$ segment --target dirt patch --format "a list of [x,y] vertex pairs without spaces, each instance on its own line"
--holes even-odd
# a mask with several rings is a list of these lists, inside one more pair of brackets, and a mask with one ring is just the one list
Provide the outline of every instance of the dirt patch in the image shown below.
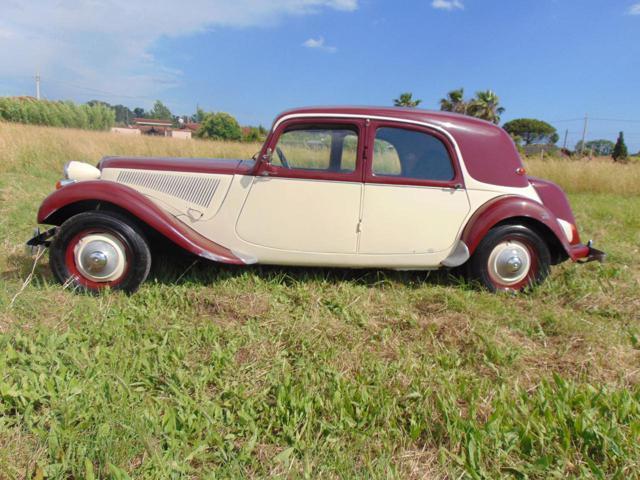
[[242,366],[254,364],[263,359],[269,360],[268,363],[276,357],[278,351],[284,348],[281,344],[264,341],[255,341],[257,342],[252,342],[238,349],[235,355],[235,361],[237,365]]
[[441,480],[450,478],[443,471],[440,465],[438,457],[438,450],[435,448],[425,448],[423,449],[405,450],[393,456],[393,460],[399,471],[399,477],[412,480],[428,480],[437,479]]
[[192,302],[195,306],[197,317],[214,318],[222,323],[243,324],[250,319],[264,317],[270,312],[270,305],[269,298],[263,295],[246,293],[228,297],[224,296],[202,296],[198,293],[192,294]]
[[527,389],[533,388],[544,378],[549,378],[553,372],[563,377],[618,386],[622,385],[626,386],[640,383],[640,371],[637,367],[640,359],[640,351],[634,349],[630,346],[619,345],[597,344],[579,335],[549,337],[539,340],[533,339],[520,332],[505,328],[503,334],[511,343],[516,345],[522,352],[519,358],[515,381]]
[[[8,478],[23,479],[30,478],[38,467],[38,463],[43,463],[46,456],[46,447],[36,440],[34,436],[23,433],[18,428],[13,428],[0,433],[0,478]],[[3,477],[6,473],[7,477]]]

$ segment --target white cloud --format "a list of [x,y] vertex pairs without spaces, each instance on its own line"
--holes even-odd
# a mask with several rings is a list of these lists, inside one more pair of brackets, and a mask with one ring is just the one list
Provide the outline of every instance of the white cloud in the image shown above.
[[450,11],[458,9],[464,9],[464,6],[461,0],[433,0],[431,4],[433,8],[442,10],[446,10]]
[[[65,83],[91,87],[98,91],[115,92],[125,97],[153,97],[159,92],[179,82],[180,72],[168,68],[150,53],[157,41],[164,37],[174,38],[196,34],[213,28],[228,27],[241,28],[272,25],[285,17],[316,14],[327,9],[349,12],[358,9],[358,0],[203,0],[191,0],[185,4],[171,0],[70,0],[62,1],[40,0],[2,0],[2,13],[0,17],[0,76],[32,76],[38,68],[43,74],[43,85],[47,77]],[[320,45],[328,52],[333,48]]]
[[316,39],[312,38],[307,39],[302,45],[305,47],[313,49],[318,49],[330,53],[335,53],[338,49],[335,47],[326,45],[324,37],[321,36]]
[[636,4],[631,5],[628,10],[628,14],[631,15],[640,15],[640,3],[636,3]]
[[328,2],[328,6],[340,10],[349,11],[353,11],[357,9],[358,5],[358,0],[334,0]]

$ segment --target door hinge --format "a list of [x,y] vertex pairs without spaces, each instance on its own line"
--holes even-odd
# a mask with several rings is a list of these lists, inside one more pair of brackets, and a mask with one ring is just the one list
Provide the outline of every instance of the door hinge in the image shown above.
[[357,224],[356,229],[356,233],[361,233],[361,231],[362,219],[360,219]]

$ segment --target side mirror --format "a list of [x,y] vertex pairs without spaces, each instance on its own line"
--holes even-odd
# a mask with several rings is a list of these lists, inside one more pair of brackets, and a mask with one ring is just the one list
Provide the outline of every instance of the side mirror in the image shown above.
[[276,170],[271,162],[273,153],[272,148],[267,148],[266,153],[261,156],[261,160],[260,173],[261,176],[268,176],[275,172]]
[[263,163],[267,164],[271,164],[271,163],[273,152],[271,148],[269,148],[265,151],[267,152],[263,155],[261,159]]

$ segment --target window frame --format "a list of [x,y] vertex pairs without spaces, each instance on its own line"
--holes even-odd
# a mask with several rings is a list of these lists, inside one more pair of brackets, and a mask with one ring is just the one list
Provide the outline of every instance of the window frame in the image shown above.
[[[447,188],[464,188],[464,181],[455,149],[447,137],[440,132],[429,127],[399,122],[383,120],[370,121],[367,134],[367,157],[365,163],[365,183],[376,184],[419,186]],[[377,130],[381,128],[393,128],[412,131],[429,135],[439,140],[444,144],[449,156],[454,174],[451,180],[441,180],[419,179],[407,177],[377,174],[373,173],[373,164],[375,155],[374,148]]]
[[261,160],[257,175],[267,175],[272,177],[332,181],[363,182],[363,157],[365,141],[365,119],[351,119],[324,117],[306,117],[304,118],[295,118],[282,122],[270,136],[265,143],[261,155],[265,155],[269,148],[276,156],[275,149],[282,134],[288,130],[295,129],[302,129],[306,126],[320,129],[344,126],[352,128],[356,132],[358,144],[356,151],[356,158],[355,169],[351,172],[343,172],[321,171],[310,169],[289,169],[272,163],[268,166]]

